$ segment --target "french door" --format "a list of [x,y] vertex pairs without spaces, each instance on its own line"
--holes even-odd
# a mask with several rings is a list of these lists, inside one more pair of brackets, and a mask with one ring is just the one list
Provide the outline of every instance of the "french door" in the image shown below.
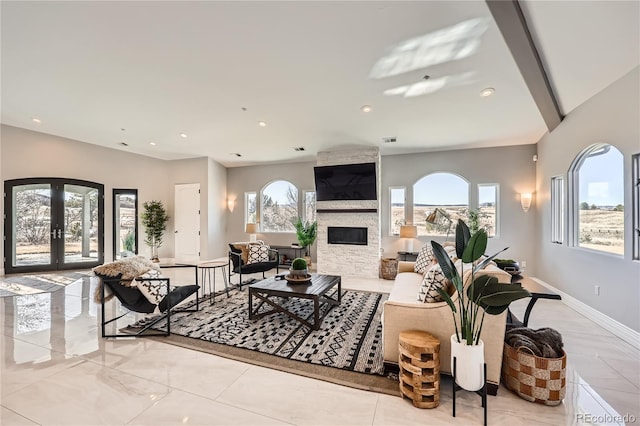
[[27,272],[90,268],[102,264],[104,259],[104,187],[100,184],[86,181],[57,178],[30,178],[5,181],[5,255],[4,264],[6,273]]

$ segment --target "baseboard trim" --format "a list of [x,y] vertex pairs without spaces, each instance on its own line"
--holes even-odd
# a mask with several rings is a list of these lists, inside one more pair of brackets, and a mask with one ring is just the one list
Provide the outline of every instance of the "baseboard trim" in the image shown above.
[[640,333],[623,324],[564,292],[538,278],[531,277],[542,285],[561,295],[563,303],[585,316],[634,347],[640,350]]
[[5,275],[5,271],[4,268],[1,268],[0,271],[0,276],[4,276]]

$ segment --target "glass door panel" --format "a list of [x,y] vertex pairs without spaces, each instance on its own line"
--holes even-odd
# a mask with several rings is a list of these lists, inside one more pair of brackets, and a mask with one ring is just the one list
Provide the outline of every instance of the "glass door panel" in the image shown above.
[[47,265],[52,265],[52,238],[57,236],[52,233],[51,221],[52,203],[52,190],[50,184],[27,184],[14,186],[11,192],[13,208],[12,213],[12,219],[13,223],[12,236],[11,266],[16,267],[24,266]]
[[9,273],[47,271],[60,269],[89,268],[100,264],[104,261],[103,248],[104,244],[103,233],[103,185],[86,181],[57,178],[29,178],[5,181],[5,214],[5,271]]
[[114,259],[120,259],[120,258],[137,254],[138,250],[137,219],[137,189],[113,189],[113,222],[114,232],[113,237]]
[[98,190],[95,188],[70,184],[64,184],[64,264],[72,263],[95,262],[98,258]]

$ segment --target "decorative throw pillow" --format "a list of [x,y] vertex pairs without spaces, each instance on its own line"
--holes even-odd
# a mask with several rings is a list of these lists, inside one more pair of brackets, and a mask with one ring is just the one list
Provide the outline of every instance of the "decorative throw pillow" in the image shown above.
[[438,289],[448,290],[449,282],[443,273],[439,263],[431,267],[424,276],[419,289],[418,299],[420,302],[429,303],[441,302],[443,300],[438,291]]
[[430,243],[426,243],[420,250],[415,262],[414,269],[416,273],[424,274],[435,262],[435,257]]
[[232,243],[229,245],[233,246],[233,251],[237,253],[241,253],[241,259],[243,264],[247,264],[248,260],[248,245],[251,243],[245,242],[234,242],[236,243]]
[[[131,285],[137,287],[150,303],[157,305],[162,301],[167,294],[167,282],[164,280],[155,280],[158,278],[162,278],[160,271],[158,271],[153,269],[134,279]],[[149,278],[153,278],[154,280],[146,280]]]
[[257,263],[264,262],[269,262],[269,246],[265,244],[250,244],[248,247],[248,259],[247,264]]

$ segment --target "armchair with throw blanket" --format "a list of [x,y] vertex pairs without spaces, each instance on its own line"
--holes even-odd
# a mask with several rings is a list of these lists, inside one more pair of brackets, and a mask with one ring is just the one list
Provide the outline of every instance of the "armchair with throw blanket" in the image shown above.
[[262,277],[265,278],[265,272],[275,268],[277,274],[279,271],[279,254],[277,250],[272,248],[260,241],[254,242],[243,242],[229,243],[229,280],[230,284],[232,274],[239,274],[239,289],[243,285],[242,276],[244,274],[249,274],[262,273]]
[[[167,337],[170,333],[170,318],[173,308],[197,292],[199,285],[189,285],[174,287],[170,287],[170,279],[162,276],[158,265],[141,256],[137,256],[119,260],[96,267],[92,270],[100,280],[94,294],[94,300],[101,305],[101,327],[102,337],[121,337],[162,335]],[[110,319],[106,319],[106,302],[115,297],[127,311],[148,314],[159,314],[156,318],[136,333],[126,334],[107,334],[106,326],[129,314],[127,312]],[[166,317],[166,330],[158,332],[148,332],[147,330]]]

